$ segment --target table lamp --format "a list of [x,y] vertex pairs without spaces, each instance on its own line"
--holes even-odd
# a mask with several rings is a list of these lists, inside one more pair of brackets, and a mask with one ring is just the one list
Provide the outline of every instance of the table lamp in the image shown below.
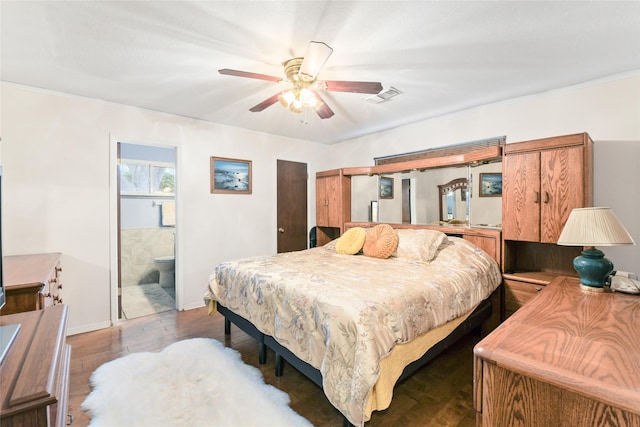
[[586,247],[580,255],[574,259],[573,265],[580,277],[580,281],[583,289],[595,291],[603,291],[606,282],[613,269],[613,263],[605,257],[603,252],[594,247],[599,246],[635,245],[634,241],[611,208],[606,207],[574,208],[569,216],[558,240],[557,244],[567,246],[579,246]]

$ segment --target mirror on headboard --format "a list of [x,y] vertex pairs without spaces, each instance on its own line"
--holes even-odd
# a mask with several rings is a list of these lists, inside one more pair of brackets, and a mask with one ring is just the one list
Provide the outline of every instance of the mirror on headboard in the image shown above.
[[469,167],[469,197],[470,202],[469,215],[472,226],[501,227],[502,219],[502,163],[500,159],[492,161],[471,163]]
[[[402,171],[406,164],[396,163],[396,172],[387,164],[386,169],[376,173],[367,173],[367,171],[378,171],[375,167],[365,168],[355,168],[351,171],[351,221],[420,224],[440,224],[442,220],[459,224],[468,221],[472,225],[497,227],[501,226],[501,157],[495,157],[478,161],[474,160],[450,166],[439,164],[435,167],[420,168],[412,167]],[[440,193],[438,186],[460,179],[467,179],[466,201],[460,189],[455,194],[455,213],[452,211],[452,218],[448,218],[449,213],[441,217],[448,202]],[[485,185],[483,192],[479,185]]]
[[439,198],[439,205],[440,223],[456,225],[464,225],[468,224],[469,217],[468,194],[468,179],[465,177],[451,180],[443,184],[437,185]]

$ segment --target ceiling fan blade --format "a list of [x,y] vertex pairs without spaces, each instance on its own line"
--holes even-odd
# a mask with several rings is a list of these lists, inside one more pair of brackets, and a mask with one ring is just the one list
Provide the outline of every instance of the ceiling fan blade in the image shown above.
[[326,86],[325,90],[329,91],[340,92],[348,92],[370,94],[378,94],[383,88],[381,82],[369,82],[347,81],[322,81]]
[[316,109],[316,112],[321,119],[326,119],[331,117],[335,114],[332,110],[328,105],[317,92],[314,91],[315,98],[316,98],[319,103],[320,106]]
[[311,41],[303,58],[304,58],[299,70],[298,75],[303,76],[310,81],[314,80],[334,50],[324,42],[319,42]]
[[234,76],[250,78],[263,80],[275,82],[280,82],[283,78],[273,76],[256,73],[242,71],[229,69],[222,69],[218,70],[220,74]]
[[260,112],[274,104],[278,102],[278,97],[281,93],[277,93],[251,108],[250,109],[249,111],[254,112]]

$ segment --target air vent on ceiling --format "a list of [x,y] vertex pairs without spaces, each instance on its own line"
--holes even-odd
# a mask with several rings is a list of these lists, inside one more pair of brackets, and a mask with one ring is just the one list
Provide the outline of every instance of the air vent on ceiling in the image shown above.
[[375,103],[379,103],[387,101],[392,98],[402,93],[402,92],[397,89],[391,86],[389,89],[381,91],[380,93],[364,98],[365,101]]

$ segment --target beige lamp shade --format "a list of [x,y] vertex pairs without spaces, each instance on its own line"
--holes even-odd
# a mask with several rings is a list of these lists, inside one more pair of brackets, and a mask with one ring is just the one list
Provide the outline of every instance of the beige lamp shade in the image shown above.
[[611,208],[605,207],[593,207],[589,208],[581,208],[573,209],[569,216],[557,243],[558,245],[573,246],[603,246],[634,245],[635,243],[631,236],[619,220]]

